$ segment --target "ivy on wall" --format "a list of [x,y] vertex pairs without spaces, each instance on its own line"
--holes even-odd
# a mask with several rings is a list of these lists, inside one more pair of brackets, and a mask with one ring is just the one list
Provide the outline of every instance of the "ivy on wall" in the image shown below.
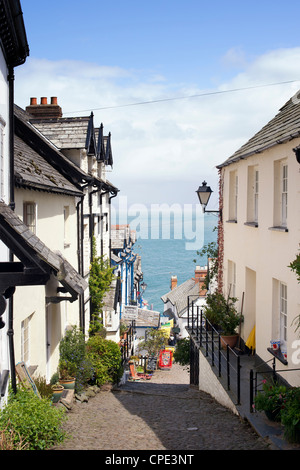
[[92,318],[89,332],[90,336],[103,330],[103,318],[104,296],[109,289],[114,278],[113,270],[110,266],[109,260],[106,259],[102,256],[97,256],[96,241],[94,236],[93,238],[93,243],[92,260],[90,268],[89,284],[92,312]]

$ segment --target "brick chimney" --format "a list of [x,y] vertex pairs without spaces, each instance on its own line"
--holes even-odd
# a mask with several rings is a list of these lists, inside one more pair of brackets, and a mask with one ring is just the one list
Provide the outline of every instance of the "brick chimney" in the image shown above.
[[171,279],[171,290],[175,289],[177,286],[177,276],[172,276]]
[[195,283],[199,283],[199,293],[201,296],[205,296],[207,291],[205,288],[205,279],[207,275],[208,271],[207,267],[204,267],[196,266],[195,273],[195,279],[194,277]]
[[48,101],[47,97],[42,97],[40,103],[41,104],[37,104],[37,98],[31,98],[30,105],[26,107],[26,111],[35,119],[56,119],[62,117],[62,108],[58,105],[57,101],[57,97],[51,97],[51,101],[48,105]]

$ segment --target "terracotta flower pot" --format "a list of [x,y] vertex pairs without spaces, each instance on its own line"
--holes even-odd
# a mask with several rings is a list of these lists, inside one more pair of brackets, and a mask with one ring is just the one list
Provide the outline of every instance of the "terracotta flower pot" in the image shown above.
[[228,346],[232,349],[236,346],[238,338],[238,336],[236,333],[235,335],[231,335],[227,336],[223,335],[221,337],[221,345],[223,349],[226,349],[228,343]]

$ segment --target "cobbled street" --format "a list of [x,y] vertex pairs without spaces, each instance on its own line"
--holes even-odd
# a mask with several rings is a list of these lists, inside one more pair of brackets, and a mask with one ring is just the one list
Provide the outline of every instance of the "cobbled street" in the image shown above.
[[64,426],[69,436],[61,445],[56,446],[53,450],[149,450],[153,451],[166,450],[182,451],[201,450],[265,450],[270,449],[268,443],[257,435],[251,427],[230,411],[220,405],[208,395],[189,386],[189,373],[178,364],[174,364],[170,370],[159,370],[155,372],[151,380],[136,382],[129,382],[112,391],[101,391],[85,403],[76,402],[68,415],[68,419]]

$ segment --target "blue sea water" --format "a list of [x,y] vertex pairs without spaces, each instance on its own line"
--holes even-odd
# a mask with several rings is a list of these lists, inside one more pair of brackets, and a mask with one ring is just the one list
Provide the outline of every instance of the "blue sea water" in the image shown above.
[[[212,214],[205,214],[201,223],[202,236],[193,243],[184,236],[177,238],[173,236],[165,238],[162,233],[154,237],[146,236],[141,229],[134,247],[134,252],[141,254],[142,268],[144,276],[144,281],[147,285],[144,295],[144,299],[148,302],[148,308],[163,313],[165,307],[160,297],[170,291],[170,283],[172,275],[177,275],[178,285],[193,277],[196,265],[207,266],[207,258],[200,257],[197,253],[202,247],[210,242],[217,241],[217,230],[214,230],[218,221],[216,215]],[[176,231],[176,220],[172,225],[173,235]],[[133,229],[136,228],[130,224]],[[193,214],[193,218],[197,215]],[[181,233],[179,228],[178,233]]]

